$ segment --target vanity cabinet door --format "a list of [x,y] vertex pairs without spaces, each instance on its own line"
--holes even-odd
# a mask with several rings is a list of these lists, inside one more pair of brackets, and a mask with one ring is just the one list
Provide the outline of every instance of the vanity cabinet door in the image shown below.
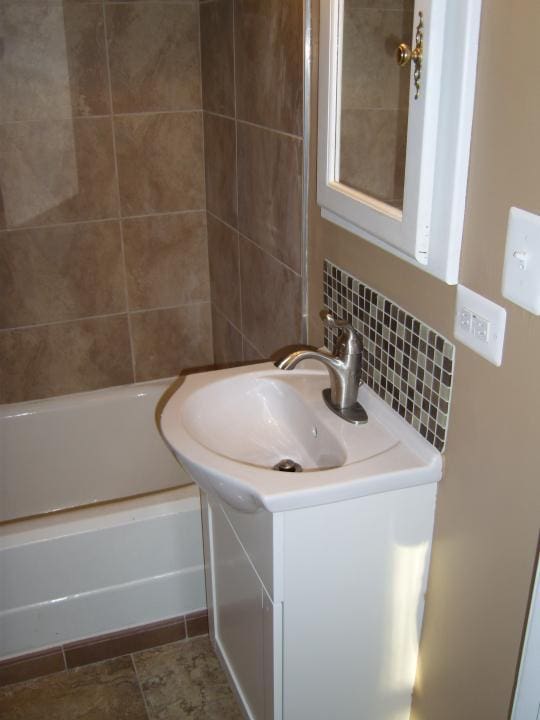
[[274,622],[275,609],[249,559],[224,513],[219,505],[210,500],[211,520],[210,526],[212,550],[214,623],[215,641],[226,663],[249,715],[254,720],[276,720],[278,716],[274,712]]

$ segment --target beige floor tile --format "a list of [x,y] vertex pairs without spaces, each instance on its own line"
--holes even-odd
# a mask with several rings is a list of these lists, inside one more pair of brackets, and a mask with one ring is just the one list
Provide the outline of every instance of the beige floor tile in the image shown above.
[[137,653],[133,657],[151,720],[242,720],[242,716],[235,701],[226,679],[207,637],[201,637],[185,642],[174,643],[164,647]]
[[0,689],[0,717],[4,720],[85,720],[146,720],[144,703],[130,657],[127,656],[63,672]]

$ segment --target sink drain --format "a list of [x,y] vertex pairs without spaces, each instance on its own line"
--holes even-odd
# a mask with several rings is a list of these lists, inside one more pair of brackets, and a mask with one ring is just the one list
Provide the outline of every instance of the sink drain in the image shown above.
[[302,472],[302,466],[291,459],[286,458],[280,461],[273,466],[273,470],[284,472]]

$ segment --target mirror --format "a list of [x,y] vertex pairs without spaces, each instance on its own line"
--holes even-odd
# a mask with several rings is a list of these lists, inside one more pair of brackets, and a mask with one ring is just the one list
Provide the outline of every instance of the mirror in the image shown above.
[[413,29],[413,3],[409,0],[397,0],[393,3],[379,3],[379,7],[371,7],[363,0],[343,0],[343,33],[341,67],[341,107],[338,142],[340,147],[338,176],[339,182],[402,210],[403,206],[409,95],[409,69],[396,63],[396,49],[402,43],[411,44]]
[[458,281],[459,263],[473,110],[481,0],[320,0],[319,117],[317,196],[323,217],[452,284]]

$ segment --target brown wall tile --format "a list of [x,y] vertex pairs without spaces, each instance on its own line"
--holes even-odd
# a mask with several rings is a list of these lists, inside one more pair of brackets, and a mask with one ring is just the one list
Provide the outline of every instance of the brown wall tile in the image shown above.
[[204,203],[202,113],[198,112],[174,113],[115,117],[115,127],[122,213],[124,216],[189,209],[200,210]]
[[236,226],[237,220],[237,190],[236,167],[236,125],[234,120],[215,115],[204,113],[205,154],[207,159],[205,168],[207,209],[231,225]]
[[238,118],[298,135],[302,133],[303,59],[303,0],[236,0],[236,73]]
[[243,338],[243,360],[246,362],[259,362],[264,359],[260,352],[244,337]]
[[131,325],[135,357],[137,381],[176,375],[183,369],[208,365],[212,362],[213,356],[211,326],[210,303],[203,303],[175,308],[131,314]]
[[121,312],[126,310],[121,247],[118,222],[110,221],[6,232],[0,232],[0,285],[4,289],[0,298],[0,327],[5,328]]
[[233,0],[214,0],[200,5],[202,78],[203,90],[203,106],[205,110],[228,115],[234,115],[235,110],[234,87]]
[[212,330],[214,353],[214,362],[219,365],[228,365],[242,361],[243,357],[242,346],[242,337],[239,331],[212,305]]
[[280,348],[290,344],[298,343],[301,338],[301,278],[267,253],[261,250],[248,240],[240,237],[240,248],[242,295],[243,329],[246,336],[260,352],[268,356]]
[[242,123],[238,123],[238,172],[239,218],[238,225],[241,232],[296,271],[300,272],[301,262],[302,182],[302,141],[291,137]]
[[221,313],[240,329],[241,323],[240,297],[239,256],[239,242],[238,233],[209,215],[207,219],[208,231],[208,249],[210,273],[211,302],[218,307]]
[[72,115],[88,115],[105,114],[109,111],[106,59],[102,8],[98,5],[62,5],[58,3],[35,3],[5,2],[0,5],[0,34],[9,40],[5,45],[0,68],[0,122],[68,118]]
[[204,212],[173,215],[160,215],[123,221],[123,228],[128,294],[130,309],[148,309],[210,300],[208,269],[208,256]]
[[0,225],[11,227],[26,225],[40,225],[117,216],[117,197],[111,126],[109,118],[97,118],[29,123],[19,123],[0,126],[0,184],[2,188],[5,217],[0,219]]
[[126,316],[114,316],[15,330],[0,330],[0,402],[13,402],[100,388],[133,382],[127,321]]
[[201,107],[198,7],[194,4],[136,3],[131,5],[125,4],[111,5],[106,9],[112,91],[114,111],[118,113],[164,110],[196,109]]

